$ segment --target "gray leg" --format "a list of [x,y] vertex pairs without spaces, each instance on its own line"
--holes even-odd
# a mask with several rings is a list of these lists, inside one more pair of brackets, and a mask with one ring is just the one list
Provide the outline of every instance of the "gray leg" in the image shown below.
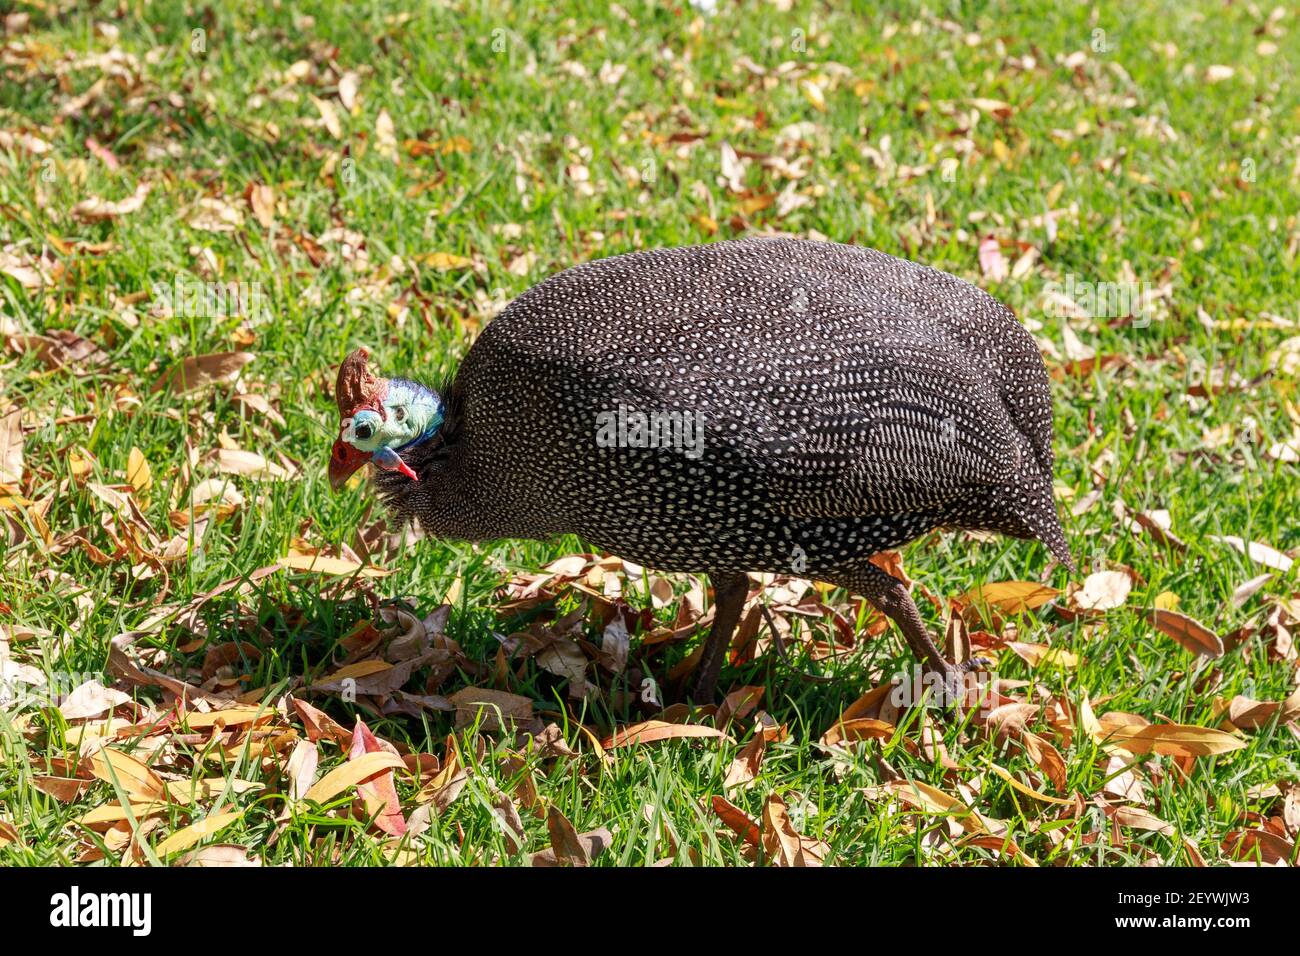
[[893,621],[902,633],[913,654],[926,670],[942,675],[950,694],[950,701],[963,698],[962,673],[984,662],[976,659],[963,666],[957,666],[945,660],[930,635],[916,605],[904,584],[867,560],[859,564],[844,568],[826,576],[826,580],[866,597],[872,604]]
[[748,593],[749,585],[747,575],[739,572],[720,572],[710,574],[715,594],[714,620],[695,673],[689,697],[697,703],[710,702],[714,696],[719,673],[726,656]]

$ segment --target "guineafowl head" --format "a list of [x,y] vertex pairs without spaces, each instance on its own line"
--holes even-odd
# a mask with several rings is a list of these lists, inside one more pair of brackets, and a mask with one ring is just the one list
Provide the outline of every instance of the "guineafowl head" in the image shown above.
[[340,416],[339,434],[333,445],[329,467],[330,484],[336,491],[362,466],[369,462],[376,466],[388,491],[394,491],[393,483],[420,482],[427,446],[435,441],[446,419],[446,408],[438,392],[419,383],[402,378],[382,379],[368,369],[368,352],[363,348],[352,352],[340,366],[336,389],[336,395]]

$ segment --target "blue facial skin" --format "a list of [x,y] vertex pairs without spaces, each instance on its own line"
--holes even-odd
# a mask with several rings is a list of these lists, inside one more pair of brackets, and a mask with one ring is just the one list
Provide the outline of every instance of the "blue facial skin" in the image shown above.
[[371,409],[363,409],[344,421],[341,436],[344,441],[361,451],[372,453],[373,460],[382,467],[381,452],[384,461],[389,460],[390,454],[431,437],[436,433],[444,418],[444,409],[440,398],[436,393],[416,383],[403,379],[391,379],[383,402],[384,416]]

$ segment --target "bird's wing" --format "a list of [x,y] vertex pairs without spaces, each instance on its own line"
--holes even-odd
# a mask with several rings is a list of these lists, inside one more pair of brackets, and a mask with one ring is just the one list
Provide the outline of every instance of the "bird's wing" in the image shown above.
[[805,387],[799,401],[766,401],[771,418],[755,427],[748,454],[759,458],[775,510],[793,516],[840,517],[865,514],[927,510],[950,504],[1013,478],[1020,465],[1021,441],[998,392],[973,358],[932,332],[932,327],[902,321],[871,341],[840,343],[836,359],[809,389],[807,368],[793,377]]

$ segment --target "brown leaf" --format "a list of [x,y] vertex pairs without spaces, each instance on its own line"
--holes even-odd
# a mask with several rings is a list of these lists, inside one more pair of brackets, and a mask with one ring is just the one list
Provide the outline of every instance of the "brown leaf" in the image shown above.
[[167,799],[169,791],[162,779],[142,761],[121,751],[103,746],[90,758],[90,771],[98,778],[111,783],[115,780],[129,796],[142,802],[163,801]]
[[269,230],[274,227],[276,219],[276,203],[273,188],[267,185],[258,183],[249,184],[246,193],[246,198],[256,220],[263,228]]
[[869,740],[871,739],[888,740],[892,738],[896,730],[895,724],[873,718],[855,718],[847,720],[842,720],[825,733],[819,741],[826,746],[832,746],[847,741]]
[[[576,834],[576,840],[588,861],[592,860],[610,846],[612,842],[612,833],[606,828],[602,827],[594,830]],[[555,849],[549,848],[532,854],[530,858],[531,865],[537,867],[554,867],[566,865],[557,858]]]
[[766,741],[762,733],[756,733],[740,751],[729,767],[723,785],[725,791],[751,784],[759,772],[764,757]]
[[779,795],[771,794],[765,803],[762,815],[761,843],[765,856],[773,865],[787,867],[819,867],[829,848],[823,843],[803,836],[797,832],[789,818],[785,803]]
[[586,867],[590,861],[586,850],[575,828],[558,808],[553,805],[548,808],[546,817],[548,832],[556,864],[560,866]]
[[722,738],[726,736],[723,732],[715,728],[693,724],[678,724],[657,720],[649,720],[618,730],[602,743],[602,747],[607,750],[638,744],[650,743],[679,738]]
[[255,358],[255,354],[244,352],[225,352],[188,357],[175,365],[153,384],[151,391],[156,392],[168,390],[180,393],[188,392],[233,379],[242,367]]
[[1232,698],[1227,707],[1225,716],[1232,725],[1243,730],[1255,730],[1268,725],[1276,718],[1281,723],[1285,723],[1300,715],[1300,685],[1284,701],[1258,701],[1242,695],[1238,695]]
[[50,776],[37,776],[32,778],[32,785],[34,789],[47,794],[62,802],[67,803],[79,798],[85,790],[93,785],[93,781],[79,778]]
[[503,721],[509,723],[533,719],[533,701],[529,698],[503,691],[485,688],[465,687],[449,696],[449,700],[456,708],[456,725],[459,730],[481,720],[480,728],[486,732],[501,730]]
[[1244,862],[1253,862],[1258,861],[1268,864],[1290,863],[1294,854],[1294,844],[1278,835],[1262,829],[1232,831],[1223,840],[1221,846],[1224,853],[1232,859]]
[[766,689],[760,686],[744,686],[727,694],[715,715],[715,725],[721,728],[726,727],[732,720],[743,719],[761,703]]
[[741,837],[748,844],[755,846],[760,844],[760,831],[758,825],[741,810],[721,796],[713,796],[712,801],[713,809],[727,826]]
[[1202,624],[1189,616],[1173,610],[1157,608],[1150,611],[1150,618],[1154,626],[1163,633],[1171,637],[1188,650],[1205,656],[1216,657],[1222,656],[1225,650],[1222,639]]
[[1121,826],[1157,832],[1167,836],[1173,836],[1176,831],[1174,826],[1162,820],[1143,808],[1121,806],[1113,808],[1113,813],[1108,814]]

